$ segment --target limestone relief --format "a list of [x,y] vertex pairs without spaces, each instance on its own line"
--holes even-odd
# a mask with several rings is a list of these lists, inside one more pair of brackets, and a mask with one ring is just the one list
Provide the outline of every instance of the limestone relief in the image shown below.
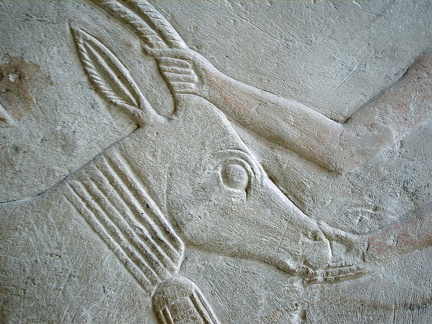
[[[217,268],[219,258],[262,267],[251,272],[274,271],[286,279],[277,281],[288,290],[284,296],[293,303],[284,310],[292,322],[316,322],[324,302],[314,310],[307,310],[315,291],[336,298],[338,289],[348,292],[360,286],[371,287],[387,263],[397,264],[400,259],[421,255],[420,267],[431,267],[427,258],[432,242],[431,200],[427,198],[413,202],[413,208],[393,206],[368,193],[368,180],[356,187],[365,171],[378,157],[387,154],[411,134],[431,122],[432,54],[428,51],[417,59],[400,80],[342,121],[329,118],[309,106],[243,83],[222,72],[197,51],[190,48],[169,21],[150,2],[138,0],[93,0],[89,3],[97,15],[121,25],[139,40],[143,56],[151,58],[171,93],[174,104],[174,111],[164,115],[154,108],[128,60],[121,56],[107,35],[88,30],[78,18],[69,21],[68,26],[77,59],[86,76],[82,81],[106,103],[127,116],[137,129],[108,147],[94,153],[95,157],[51,188],[33,197],[0,204],[3,215],[38,210],[53,216],[59,210],[81,217],[91,229],[90,234],[101,240],[143,290],[153,312],[152,318],[161,323],[216,323],[233,321],[221,304],[230,302],[229,294],[211,278],[204,280],[188,268],[197,266],[194,257]],[[414,287],[411,299],[402,297],[392,302],[395,319],[398,310],[409,307],[426,309],[431,304],[432,294]],[[1,121],[10,126],[17,122],[0,101]],[[223,293],[216,294],[195,280],[210,282],[213,288]],[[416,282],[427,282],[427,270],[421,270]],[[284,154],[292,155],[295,162],[282,163]],[[264,322],[280,322],[282,319],[260,318]],[[1,82],[14,82],[7,72]],[[386,298],[378,309],[388,307]],[[99,272],[109,273],[110,269],[100,268]],[[300,185],[309,180],[316,185]],[[241,266],[234,266],[231,271],[236,273]],[[243,309],[237,299],[236,309]],[[431,173],[423,176],[430,181]],[[266,155],[270,147],[273,155]]]

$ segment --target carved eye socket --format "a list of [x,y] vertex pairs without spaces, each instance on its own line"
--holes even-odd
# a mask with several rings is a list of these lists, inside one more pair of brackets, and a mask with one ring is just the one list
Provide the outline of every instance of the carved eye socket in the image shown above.
[[227,163],[222,166],[221,171],[221,176],[223,184],[229,188],[233,189],[246,191],[246,190],[249,185],[250,180],[249,176],[249,172],[246,170],[244,166],[238,163],[232,162],[231,163]]
[[230,149],[217,152],[213,155],[214,162],[212,164],[212,170],[218,172],[220,182],[225,188],[248,194],[250,190],[255,184],[258,185],[262,182],[263,174],[258,163],[254,160],[252,156],[240,150]]

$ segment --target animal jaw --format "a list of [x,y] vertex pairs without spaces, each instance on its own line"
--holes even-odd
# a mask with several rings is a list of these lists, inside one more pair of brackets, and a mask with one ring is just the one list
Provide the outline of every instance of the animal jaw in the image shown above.
[[[90,80],[104,99],[129,114],[139,127],[133,134],[114,145],[77,174],[67,180],[69,201],[98,233],[144,288],[151,293],[158,285],[179,284],[172,277],[178,274],[183,258],[185,243],[203,250],[263,262],[286,272],[304,277],[308,283],[350,278],[363,272],[352,265],[331,268],[332,253],[330,243],[315,220],[309,218],[287,198],[269,178],[223,113],[210,102],[186,93],[175,95],[177,110],[169,119],[159,116],[145,98],[123,62],[97,38],[76,27],[72,27],[80,59]],[[153,47],[166,46],[183,49],[187,47],[175,32],[148,3],[128,1],[98,1],[101,6],[139,32],[141,37]],[[166,179],[166,192],[161,193],[152,190],[161,179]],[[118,197],[114,199],[104,192],[112,182]],[[143,20],[135,20],[137,12],[154,21],[148,27]],[[166,216],[155,201],[167,201]],[[159,34],[166,37],[166,44],[162,41],[151,42]],[[122,213],[116,204],[127,207]],[[164,315],[161,307],[156,313]],[[151,199],[150,190],[157,196]],[[153,23],[157,31],[149,29]],[[189,283],[180,282],[190,288]]]

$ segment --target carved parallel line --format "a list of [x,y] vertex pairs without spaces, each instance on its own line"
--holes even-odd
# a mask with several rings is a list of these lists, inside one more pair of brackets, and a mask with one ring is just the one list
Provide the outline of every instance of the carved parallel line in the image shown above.
[[160,313],[161,313],[161,317],[165,323],[170,324],[175,324],[173,319],[172,318],[171,314],[168,308],[169,307],[164,307]]
[[[135,218],[138,222],[146,230],[145,234],[149,236],[155,244],[156,247],[166,256],[169,261],[169,264],[167,264],[173,272],[178,271],[179,264],[183,254],[179,252],[172,247],[167,249],[166,247],[167,245],[162,241],[158,237],[153,231],[149,231],[148,227],[152,228],[150,224],[146,223],[142,218],[142,214],[144,213],[144,207],[134,195],[131,191],[126,184],[126,182],[132,185],[131,181],[127,180],[125,181],[119,173],[117,166],[113,164],[114,163],[107,158],[104,161],[104,166],[110,170],[106,174],[113,176],[115,180],[113,182],[118,189],[121,194],[123,198],[123,202],[127,204],[130,208],[134,210],[137,215],[141,215],[140,218]],[[165,246],[165,250],[162,248]]]
[[95,175],[101,180],[104,186],[99,189],[106,190],[107,188],[111,195],[114,195],[110,201],[124,218],[127,223],[134,229],[135,235],[141,234],[144,238],[145,244],[148,248],[148,250],[154,253],[157,257],[160,263],[171,272],[176,271],[176,266],[166,253],[159,246],[145,227],[137,219],[134,214],[139,213],[135,205],[130,198],[125,185],[121,179],[108,164],[105,159],[102,159],[94,164]]
[[98,223],[102,225],[104,229],[108,231],[108,237],[119,245],[128,256],[131,261],[137,266],[150,281],[153,286],[160,282],[160,279],[156,272],[148,265],[146,261],[142,259],[140,253],[133,248],[129,239],[124,236],[124,235],[103,211],[95,200],[91,196],[80,182],[75,181],[74,183],[68,183],[76,195],[79,201],[88,208],[89,212],[97,218]]
[[[115,168],[118,173],[125,177],[133,192],[132,194],[137,201],[142,201],[146,206],[141,205],[143,210],[142,216],[146,215],[151,218],[156,226],[152,226],[155,230],[153,233],[161,244],[169,251],[175,251],[177,255],[182,256],[184,250],[184,246],[183,242],[165,218],[157,206],[148,195],[143,185],[132,169],[128,162],[119,154],[113,152],[107,156],[107,160],[113,168]],[[144,225],[148,224],[144,221]]]
[[126,267],[146,291],[150,293],[154,285],[149,279],[125,252],[121,245],[112,238],[104,227],[97,219],[92,212],[80,198],[68,182],[66,182],[69,194],[65,193],[65,197],[71,205],[89,224],[104,241],[117,257]]
[[168,223],[163,214],[158,207],[149,196],[142,183],[136,175],[127,160],[117,154],[119,166],[125,168],[125,175],[128,177],[137,179],[136,186],[131,186],[141,201],[148,202],[145,209],[141,216],[145,224],[149,224],[152,232],[155,237],[157,237],[160,243],[164,245],[166,249],[177,251],[177,253],[173,255],[176,256],[175,262],[180,263],[183,256],[184,248],[183,242],[169,223]]
[[[158,234],[159,230],[159,226],[153,222],[152,218],[146,213],[142,213],[141,216],[145,223],[149,225],[150,229],[149,230],[152,236],[161,236]],[[181,263],[183,257],[182,253],[171,253],[170,256],[174,266],[174,271],[177,272]],[[168,248],[170,246],[166,245],[167,249]]]
[[219,323],[212,311],[208,305],[207,301],[203,298],[200,292],[201,291],[196,290],[192,293],[194,294],[189,295],[189,298],[197,311],[202,318],[205,322],[205,323],[214,324]]
[[120,226],[118,226],[112,218],[113,213],[107,214],[102,206],[100,197],[98,197],[95,188],[91,188],[91,185],[87,184],[87,186],[82,183],[76,183],[72,187],[84,203],[86,203],[89,208],[98,219],[100,223],[104,225],[106,229],[110,230],[111,237],[119,243],[129,255],[132,260],[144,273],[147,268],[147,275],[154,284],[158,283],[160,280],[156,270],[151,267],[146,260],[141,258],[142,257],[127,232]]
[[150,211],[152,215],[155,222],[159,222],[168,234],[173,241],[175,249],[182,252],[184,248],[184,244],[182,240],[175,231],[171,225],[166,219],[161,211],[148,194],[145,186],[140,179],[136,174],[133,169],[133,168],[124,156],[115,153],[110,156],[119,161],[120,162],[119,166],[123,167],[125,171],[125,176],[131,180],[136,179],[135,184],[136,182],[137,187],[133,186],[132,187],[140,198],[144,201],[148,202],[149,208],[146,208],[146,211]]
[[136,232],[122,216],[123,216],[113,205],[108,197],[104,193],[101,189],[90,177],[87,181],[83,181],[81,182],[91,196],[95,198],[98,203],[99,207],[103,210],[110,220],[110,221],[114,223],[130,244],[132,246],[139,251],[148,265],[158,276],[158,278],[163,279],[167,278],[170,274],[167,270],[165,266],[154,253],[149,245],[138,237]]

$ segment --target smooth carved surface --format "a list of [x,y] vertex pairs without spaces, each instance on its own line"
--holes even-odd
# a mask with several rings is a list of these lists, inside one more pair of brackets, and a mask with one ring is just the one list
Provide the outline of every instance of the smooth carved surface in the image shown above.
[[[119,58],[107,35],[102,37],[73,22],[70,27],[79,60],[92,87],[105,101],[126,114],[138,127],[133,133],[118,141],[52,188],[37,197],[0,205],[7,219],[19,211],[52,216],[58,209],[83,218],[92,230],[92,240],[100,238],[108,249],[107,255],[113,254],[145,292],[154,312],[152,319],[164,323],[200,323],[235,322],[255,318],[245,312],[254,284],[253,275],[273,274],[268,283],[275,281],[279,285],[270,294],[281,294],[285,310],[259,317],[265,322],[316,322],[321,317],[352,320],[356,313],[348,308],[368,299],[368,294],[358,287],[373,287],[377,281],[391,287],[391,280],[405,270],[398,263],[415,261],[416,269],[409,273],[409,279],[396,282],[414,295],[410,298],[383,296],[373,316],[378,316],[391,303],[393,322],[404,308],[424,309],[427,317],[430,300],[428,267],[432,233],[430,222],[430,200],[415,204],[396,217],[388,217],[363,231],[360,219],[354,229],[338,223],[331,213],[337,210],[333,197],[317,208],[308,208],[307,200],[320,198],[317,185],[309,191],[297,190],[295,175],[287,174],[277,155],[296,157],[286,163],[296,169],[296,161],[300,162],[305,170],[297,176],[308,178],[308,168],[334,196],[347,188],[347,182],[355,185],[358,175],[376,161],[380,162],[404,138],[429,123],[431,112],[431,52],[420,57],[403,78],[380,96],[361,108],[345,122],[337,122],[305,105],[244,84],[224,74],[205,58],[189,48],[171,24],[148,1],[104,0],[94,2],[117,22],[126,27],[140,39],[145,55],[153,57],[174,98],[176,111],[167,117],[157,113],[148,100],[127,60]],[[354,295],[343,307],[350,312],[346,318],[327,307],[339,290]],[[343,201],[356,207],[357,201],[375,198],[360,195]],[[405,209],[385,204],[386,213],[396,213]],[[244,305],[233,289],[236,284],[245,294]],[[266,144],[272,151],[267,159],[263,159]],[[226,278],[219,278],[218,270],[227,272]],[[206,274],[197,259],[208,265]],[[427,182],[432,175],[425,166]],[[345,215],[344,222],[352,221],[351,215]],[[317,300],[312,297],[315,293],[322,294]],[[325,213],[315,216],[320,207]],[[257,307],[257,314],[266,311]],[[239,279],[228,281],[237,274]],[[252,288],[242,284],[244,279]],[[355,195],[344,193],[344,198]]]

